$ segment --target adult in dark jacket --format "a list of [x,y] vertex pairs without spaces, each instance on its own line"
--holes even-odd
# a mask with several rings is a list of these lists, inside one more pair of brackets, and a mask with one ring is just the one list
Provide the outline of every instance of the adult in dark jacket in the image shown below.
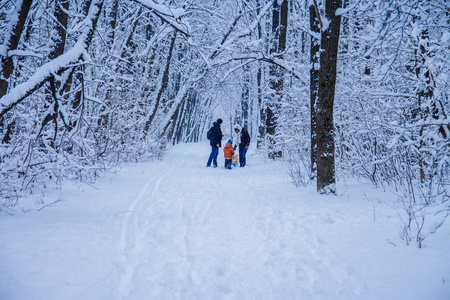
[[239,147],[239,157],[240,167],[244,167],[246,164],[246,155],[250,142],[251,139],[249,134],[245,127],[240,128],[242,127],[240,125],[236,124],[234,127],[235,132],[234,139],[234,145],[235,149],[238,145]]
[[214,167],[217,167],[217,159],[219,151],[219,149],[221,146],[221,142],[223,135],[220,127],[222,123],[223,122],[221,118],[220,118],[215,122],[213,124],[212,130],[213,128],[212,136],[210,139],[211,153],[208,160],[207,165],[207,167],[210,167],[212,162]]

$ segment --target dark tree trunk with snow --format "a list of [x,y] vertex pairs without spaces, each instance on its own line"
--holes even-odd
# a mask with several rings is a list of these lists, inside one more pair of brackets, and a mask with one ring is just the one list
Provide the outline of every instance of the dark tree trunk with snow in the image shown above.
[[[258,136],[257,141],[257,146],[259,149],[262,145],[265,138],[265,131],[266,133],[265,124],[265,110],[263,102],[262,91],[262,66],[261,62],[258,62],[257,69],[257,96],[258,102],[257,100],[259,111]],[[258,22],[257,31],[258,35],[257,36],[259,40],[262,38],[262,29],[261,24],[262,23]],[[260,1],[256,0],[257,12],[258,16],[260,12]]]
[[[76,110],[80,107],[84,93],[84,71],[83,66],[77,68],[76,73],[76,82],[80,85],[77,89],[75,93],[74,98],[72,101],[72,107],[75,111]],[[82,9],[82,10],[85,16],[88,16],[89,12],[92,2],[92,0],[88,0],[84,2]],[[74,120],[71,125],[72,129],[76,126],[77,122],[78,121]]]
[[173,34],[172,40],[170,45],[169,52],[167,58],[166,63],[163,74],[161,78],[161,83],[157,96],[154,109],[153,110],[144,126],[144,134],[146,135],[149,130],[152,123],[158,111],[159,105],[160,105],[162,100],[162,96],[166,89],[168,85],[169,81],[169,77],[170,63],[171,61],[174,48],[176,39],[176,30]]
[[55,25],[56,30],[56,34],[52,38],[54,41],[54,47],[49,55],[49,59],[53,59],[63,54],[65,46],[66,41],[66,37],[68,18],[67,11],[69,11],[69,0],[60,1],[62,0],[55,0],[55,8],[54,15],[57,21]]
[[[310,125],[311,129],[311,149],[310,147],[311,155],[311,178],[315,178],[317,169],[317,148],[316,125],[315,107],[318,94],[319,74],[319,69],[320,44],[320,40],[312,35],[310,45],[310,61],[311,65],[310,74],[310,115],[311,121]],[[310,13],[310,28],[312,33],[317,35],[317,37],[320,37],[320,30],[318,17],[316,11],[316,7],[312,4],[309,9]]]
[[16,21],[11,27],[11,31],[7,41],[4,41],[4,43],[7,47],[5,55],[1,58],[0,73],[0,98],[5,95],[8,89],[8,82],[11,75],[14,69],[13,59],[8,53],[9,51],[17,49],[24,27],[27,17],[33,0],[23,0],[23,1],[18,11],[18,17]]
[[266,112],[264,108],[262,93],[262,67],[260,62],[258,62],[257,81],[257,92],[259,112],[258,136],[257,142],[257,146],[259,149],[262,145],[265,137],[266,128],[265,130],[265,114]]
[[[423,29],[417,41],[418,45],[415,51],[416,57],[416,75],[419,81],[423,80],[422,89],[418,90],[418,111],[420,111],[420,119],[425,120],[428,118],[428,109],[427,104],[429,104],[430,100],[433,96],[433,90],[434,88],[431,83],[430,69],[422,70],[422,67],[425,67],[428,54],[427,47],[427,42],[429,38],[428,29]],[[425,162],[420,151],[419,151],[420,155],[419,160],[420,175],[420,179],[421,183],[425,182],[426,174],[425,176],[424,166]],[[420,143],[419,150],[425,146],[423,139],[425,126],[423,125],[419,129]]]
[[[269,158],[275,158],[283,156],[281,150],[276,149],[276,142],[275,138],[277,125],[277,115],[281,101],[284,82],[283,81],[284,72],[280,66],[273,64],[270,67],[270,77],[271,99],[270,99],[266,109],[266,124],[266,133],[269,144]],[[278,5],[279,0],[274,0],[273,5],[273,12],[272,31],[274,35],[274,39],[271,51],[270,51],[272,55],[279,59],[283,59],[283,53],[286,47],[288,12],[288,1],[282,1],[281,5]]]
[[325,6],[325,15],[329,22],[328,27],[323,29],[321,36],[321,47],[323,51],[320,56],[319,85],[318,95],[315,114],[316,118],[317,152],[317,190],[321,193],[326,194],[331,193],[336,194],[335,180],[335,135],[333,117],[333,113],[336,81],[338,45],[339,41],[341,17],[335,15],[336,10],[342,6],[342,0],[327,0]]
[[250,91],[250,82],[249,73],[248,75],[249,70],[246,68],[244,68],[244,78],[242,87],[241,102],[241,125],[245,127],[251,132],[250,128],[249,127],[250,123],[249,122],[249,105],[250,99],[249,95]]
[[109,30],[107,34],[107,43],[110,47],[114,42],[115,34],[117,22],[118,9],[119,5],[119,0],[114,0],[112,7],[108,16]]
[[[69,9],[69,1],[55,0],[54,16],[56,21],[54,27],[56,30],[56,34],[52,36],[53,48],[49,55],[49,59],[52,60],[58,57],[64,53],[65,44],[66,42],[68,17],[67,12]],[[59,104],[58,96],[59,96],[57,91],[61,84],[59,81],[55,81],[52,77],[51,81],[46,89],[46,98],[48,103],[53,103],[54,108],[53,112],[49,112],[42,122],[40,131],[52,120],[55,124],[55,128],[57,128],[57,124],[56,122],[58,115]]]

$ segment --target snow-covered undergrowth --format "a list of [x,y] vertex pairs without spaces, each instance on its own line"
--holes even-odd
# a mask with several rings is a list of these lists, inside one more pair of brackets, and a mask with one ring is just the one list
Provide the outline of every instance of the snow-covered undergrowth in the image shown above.
[[340,182],[338,186],[339,196],[320,196],[312,188],[294,188],[282,162],[265,162],[250,150],[248,155],[248,167],[229,170],[222,169],[223,157],[219,159],[220,168],[205,168],[209,150],[208,143],[180,145],[170,149],[162,161],[125,167],[115,175],[111,175],[94,187],[65,184],[61,189],[48,195],[48,203],[60,199],[65,201],[37,212],[0,216],[0,299],[10,300],[129,299],[317,299],[449,300],[450,295],[450,227],[447,223],[435,234],[428,237],[422,249],[406,244],[398,237],[402,224],[388,198],[392,196],[359,184]]

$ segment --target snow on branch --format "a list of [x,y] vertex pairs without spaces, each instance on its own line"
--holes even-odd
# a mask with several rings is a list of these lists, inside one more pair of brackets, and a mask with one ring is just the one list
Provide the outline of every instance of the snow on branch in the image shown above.
[[0,99],[0,118],[6,114],[10,110],[40,88],[51,78],[56,74],[60,75],[62,73],[80,62],[84,55],[87,55],[87,51],[91,42],[97,21],[101,11],[103,3],[103,0],[97,0],[92,3],[88,16],[82,23],[86,24],[79,38],[74,47],[62,55],[48,62],[42,66],[25,82],[16,86],[12,89]]
[[237,22],[241,16],[240,14],[236,19],[235,24],[232,25],[229,30],[224,36],[222,40],[219,45],[215,46],[217,48],[211,56],[210,59],[214,59],[216,57],[225,49],[230,45],[233,45],[238,39],[246,36],[251,34],[257,27],[259,23],[262,18],[273,4],[269,1],[266,5],[258,15],[255,21],[251,24],[249,28],[238,35],[234,37],[227,41],[227,40],[231,33],[235,28]]
[[244,61],[243,63],[236,67],[228,71],[223,77],[224,78],[228,77],[234,72],[243,66],[255,61],[260,61],[275,65],[285,70],[297,79],[302,79],[303,75],[297,72],[296,69],[301,69],[301,67],[297,67],[297,65],[291,62],[286,62],[285,60],[270,56],[271,57],[267,57],[263,55],[243,55],[245,56],[233,57],[227,60],[216,63],[211,67],[217,67],[221,65],[224,65],[232,61]]
[[55,74],[64,72],[66,70],[73,64],[77,62],[84,52],[83,41],[78,41],[73,48],[64,54],[57,58],[48,62],[38,69],[34,75],[30,77],[27,81],[15,87],[7,94],[0,99],[0,110],[1,108],[0,117],[1,117],[12,108],[45,84],[45,82]]
[[182,33],[186,36],[189,37],[190,26],[188,24],[180,22],[182,17],[186,14],[185,10],[182,8],[177,8],[169,7],[155,3],[150,0],[134,0],[150,10],[153,13],[171,26],[176,30]]

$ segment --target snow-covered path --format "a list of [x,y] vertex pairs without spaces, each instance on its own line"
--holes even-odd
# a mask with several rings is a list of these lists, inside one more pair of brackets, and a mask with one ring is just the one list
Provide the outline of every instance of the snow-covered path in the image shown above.
[[[135,299],[155,298],[160,299],[168,295],[178,296],[182,299],[228,297],[235,299],[245,299],[247,294],[259,299],[272,295],[279,295],[284,299],[295,296],[296,285],[304,285],[299,291],[310,298],[318,291],[313,291],[313,282],[327,273],[327,268],[338,265],[337,261],[323,262],[319,256],[327,252],[316,235],[307,232],[305,226],[299,226],[295,219],[305,214],[301,207],[288,205],[283,199],[293,196],[283,195],[279,185],[284,179],[261,161],[253,162],[248,168],[231,170],[204,168],[205,155],[194,156],[197,152],[182,148],[184,152],[172,151],[169,159],[170,163],[162,169],[158,177],[150,179],[148,183],[131,202],[129,210],[138,214],[128,214],[123,224],[121,246],[126,268],[119,285],[118,294]],[[345,280],[352,284],[345,274],[333,274],[326,277],[329,287],[334,286],[337,292]],[[143,277],[147,278],[137,287],[132,283],[138,281]],[[328,253],[323,255],[329,259],[333,256]],[[274,201],[279,203],[274,207]]]
[[396,230],[400,225],[394,212],[375,201],[369,203],[360,190],[350,186],[339,187],[345,193],[338,197],[320,197],[311,189],[298,189],[293,187],[282,164],[278,162],[266,162],[249,151],[249,167],[226,170],[222,168],[223,158],[219,160],[220,168],[205,168],[209,150],[207,143],[182,145],[172,148],[161,162],[126,167],[116,176],[110,176],[95,188],[66,185],[52,196],[66,201],[40,212],[0,217],[0,300],[33,299],[238,299],[410,299],[450,300],[450,233],[449,225],[427,240],[427,248],[406,247],[398,238]]

